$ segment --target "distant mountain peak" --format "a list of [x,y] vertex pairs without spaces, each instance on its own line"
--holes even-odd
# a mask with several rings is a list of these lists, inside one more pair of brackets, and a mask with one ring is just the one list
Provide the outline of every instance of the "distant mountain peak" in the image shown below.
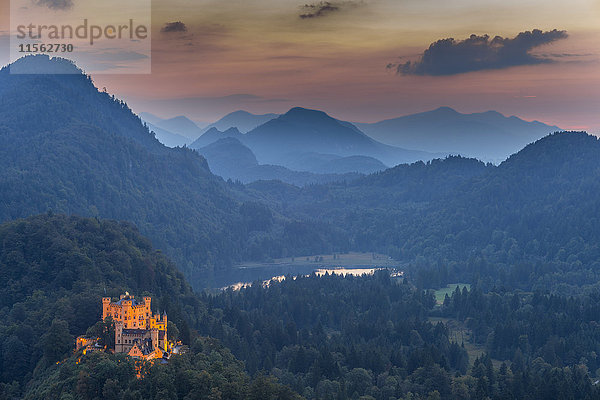
[[231,136],[235,136],[242,135],[242,134],[236,127],[232,127],[223,131],[220,130],[215,127],[211,127],[201,136],[208,135],[214,135]]
[[300,117],[304,118],[311,117],[329,118],[333,120],[335,119],[333,118],[323,111],[299,107],[292,108],[286,113],[281,116],[286,118],[293,117],[291,118]]
[[212,127],[208,129],[203,135],[212,134],[219,134],[223,133],[215,127]]
[[256,115],[244,110],[237,110],[226,115],[224,118],[229,117],[250,116],[254,115]]
[[206,148],[214,147],[218,146],[227,145],[234,145],[243,146],[245,147],[242,142],[240,142],[237,138],[233,137],[224,137],[206,146]]
[[238,129],[237,127],[232,127],[222,132],[224,134],[233,136],[242,135],[242,134]]
[[191,125],[189,126],[197,127],[196,123],[195,123],[187,117],[183,115],[181,115],[166,120],[163,122],[176,122],[183,123]]
[[480,114],[484,115],[493,116],[506,117],[506,116],[499,112],[494,110],[489,110]]
[[225,138],[242,138],[243,134],[235,127],[229,128],[223,131],[220,130],[213,126],[209,128],[197,139],[190,145],[191,148],[198,149],[209,145]]
[[438,113],[455,114],[459,114],[459,112],[452,108],[448,106],[441,106],[436,109],[431,111],[433,113]]

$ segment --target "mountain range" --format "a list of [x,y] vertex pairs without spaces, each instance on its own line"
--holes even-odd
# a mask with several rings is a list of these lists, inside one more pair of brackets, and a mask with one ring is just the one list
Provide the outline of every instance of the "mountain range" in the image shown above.
[[308,153],[331,154],[344,157],[361,155],[375,158],[387,165],[394,165],[426,159],[433,159],[436,155],[423,152],[413,151],[382,144],[372,139],[353,126],[339,121],[321,111],[296,107],[275,119],[271,120],[247,133],[243,140],[255,153],[260,162],[278,164],[286,166],[290,159]]
[[[436,155],[427,153],[407,150],[384,145],[368,137],[351,124],[336,120],[323,112],[296,107],[279,117],[270,120],[245,134],[234,128],[222,132],[213,127],[190,145],[191,148],[200,149],[220,139],[235,138],[244,145],[253,153],[260,164],[285,167],[292,170],[322,174],[369,173],[385,169],[385,163],[391,165],[425,159],[433,159]],[[220,144],[220,154],[225,155],[225,146],[229,143],[239,147],[239,143],[228,141]],[[222,163],[214,158],[218,155],[212,152],[213,162]],[[273,179],[281,179],[273,175]]]
[[277,180],[299,186],[312,184],[352,180],[362,175],[357,172],[348,172],[352,167],[345,168],[343,164],[336,173],[328,173],[324,172],[314,173],[298,170],[293,170],[279,165],[259,164],[253,152],[234,137],[226,137],[197,150],[207,161],[212,172],[221,177],[244,183],[249,183],[261,180]]
[[370,136],[386,144],[431,152],[441,152],[464,155],[477,158],[484,161],[499,163],[528,144],[549,134],[561,130],[556,126],[550,126],[537,121],[528,122],[514,116],[508,117],[494,111],[469,114],[462,114],[448,107],[441,107],[432,111],[386,120],[371,124],[363,123],[356,123],[357,127]]
[[[496,163],[500,163],[527,144],[553,132],[562,131],[559,127],[545,124],[538,121],[526,121],[515,116],[507,117],[495,111],[468,114],[460,113],[449,107],[441,107],[434,110],[385,120],[374,123],[354,123],[338,120],[339,123],[351,129],[357,130],[380,142],[392,146],[441,154],[458,154]],[[140,113],[142,119],[159,128],[190,138],[197,139],[203,133],[211,133],[193,145],[197,149],[228,135],[215,137],[215,130],[222,132],[235,127],[243,135],[281,116],[277,114],[256,115],[243,111],[236,111],[201,130],[189,128],[194,123],[185,117],[179,117],[169,120],[164,120],[147,113]],[[157,136],[161,141],[164,136],[166,141],[174,140],[159,130]],[[185,123],[175,124],[176,120]]]
[[213,127],[190,145],[206,158],[212,171],[216,174],[227,179],[239,180],[246,183],[256,180],[264,180],[275,179],[298,185],[310,183],[320,183],[338,180],[344,180],[362,174],[384,170],[386,166],[375,158],[364,156],[353,156],[343,157],[338,155],[315,153],[317,152],[289,154],[285,161],[274,164],[259,164],[254,152],[247,146],[249,135],[244,135],[234,127],[222,132]]
[[[293,171],[311,172],[317,174],[372,173],[398,164],[420,160],[425,161],[448,154],[459,154],[498,164],[527,144],[561,128],[535,121],[529,122],[516,117],[506,117],[495,111],[470,114],[462,114],[448,107],[441,107],[432,111],[371,123],[353,123],[335,119],[321,111],[296,107],[282,115],[273,114],[257,115],[242,111],[232,113],[206,128],[201,136],[189,145],[195,149],[200,149],[224,138],[234,137],[252,152],[260,164],[285,167]],[[160,129],[154,129],[162,143],[183,144],[181,138],[170,137]],[[216,160],[214,157],[225,156],[225,142],[219,146],[219,153],[212,152],[212,163],[224,164],[224,160]],[[251,175],[231,176],[235,171],[230,169],[225,176],[246,181]],[[275,174],[270,178],[281,179],[281,174]],[[294,180],[287,183],[298,183]]]

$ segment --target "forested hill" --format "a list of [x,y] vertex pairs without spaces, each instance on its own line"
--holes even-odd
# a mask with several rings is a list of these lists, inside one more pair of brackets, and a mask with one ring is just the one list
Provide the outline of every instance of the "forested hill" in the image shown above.
[[[257,233],[248,223],[255,217],[251,210],[265,211],[257,207],[247,206],[233,198],[222,180],[212,175],[204,158],[186,148],[169,149],[158,142],[124,103],[95,88],[91,80],[67,61],[38,56],[21,59],[19,63],[46,63],[78,73],[63,75],[10,75],[8,66],[0,72],[0,191],[0,222],[51,211],[62,213],[125,220],[135,223],[143,234],[149,237],[155,246],[168,254],[196,287],[210,286],[214,270],[226,268],[237,260],[248,258],[249,252],[256,258],[279,255],[282,248],[294,249],[294,244],[286,245],[284,232],[289,220],[263,220]],[[308,252],[322,252],[328,244],[322,241]],[[258,236],[265,245],[257,246],[248,240]]]
[[[92,79],[69,60],[56,58],[51,59],[42,55],[22,57],[12,65],[0,69],[0,127],[7,130],[16,131],[24,136],[34,133],[52,133],[83,122],[109,134],[131,139],[153,153],[166,154],[167,150],[142,124],[139,118],[133,114],[126,104],[105,92],[100,92],[94,85]],[[58,71],[58,74],[10,74],[13,66],[19,70]]]
[[538,288],[571,291],[576,287],[599,280],[598,256],[600,252],[600,232],[598,221],[600,217],[600,143],[597,138],[584,133],[573,132],[550,135],[528,146],[497,167],[458,157],[426,163],[400,166],[351,183],[313,186],[296,190],[281,186],[260,184],[250,185],[247,190],[271,203],[273,207],[284,207],[289,215],[318,217],[347,231],[355,250],[386,252],[399,260],[411,263],[422,284],[434,286],[457,280],[477,282],[488,288],[498,284],[525,289]]
[[[203,310],[183,276],[169,260],[153,249],[149,241],[141,236],[131,224],[46,214],[0,225],[0,278],[4,284],[0,287],[0,338],[2,354],[0,358],[0,380],[5,383],[17,382],[22,386],[31,378],[36,365],[45,366],[60,360],[72,350],[75,336],[83,334],[102,317],[101,299],[105,294],[116,297],[126,291],[137,295],[152,294],[156,310],[167,310],[170,320],[176,323],[183,339],[190,342],[190,330],[187,325]],[[52,332],[53,338],[48,337],[48,332]]]
[[600,217],[600,164],[600,143],[596,137],[584,133],[572,132],[550,135],[530,145],[487,174],[473,179],[469,184],[432,206],[423,217],[421,224],[412,224],[406,234],[412,236],[404,250],[411,256],[427,253],[424,248],[435,243],[430,259],[437,265],[450,264],[449,275],[458,274],[480,282],[486,287],[505,285],[526,289],[537,288],[544,290],[551,288],[571,293],[577,291],[576,287],[598,282],[598,256],[600,252],[600,231],[598,221]]
[[[0,288],[0,398],[54,399],[65,398],[91,399],[184,398],[207,398],[211,395],[231,399],[261,399],[266,398],[299,399],[298,395],[265,377],[251,379],[244,370],[243,364],[232,356],[230,352],[214,340],[197,337],[194,331],[208,312],[177,268],[129,223],[46,214],[0,225],[0,278],[3,284]],[[78,356],[73,354],[75,337],[89,332],[110,341],[111,330],[106,331],[99,321],[102,315],[101,299],[105,296],[117,297],[126,291],[139,296],[151,296],[154,313],[166,311],[169,317],[168,333],[171,340],[179,339],[190,346],[190,351],[168,365],[156,364],[149,369],[142,380],[137,379],[133,361],[122,354],[95,353],[78,361]]]

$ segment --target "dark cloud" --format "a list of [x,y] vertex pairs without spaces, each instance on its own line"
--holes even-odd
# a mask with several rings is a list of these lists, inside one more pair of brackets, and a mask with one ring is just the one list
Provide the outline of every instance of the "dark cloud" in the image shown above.
[[161,32],[164,33],[183,32],[187,32],[187,27],[184,22],[178,21],[176,22],[169,22],[164,25],[161,29]]
[[38,6],[44,6],[50,8],[48,9],[57,10],[67,10],[72,8],[74,4],[72,0],[34,0],[34,4]]
[[306,4],[300,8],[302,8],[302,14],[298,15],[302,19],[316,18],[325,16],[329,14],[340,10],[340,6],[327,1],[322,1],[314,4]]
[[396,68],[398,73],[404,75],[429,75],[433,76],[450,75],[482,70],[499,69],[515,66],[540,64],[553,62],[553,60],[543,56],[530,54],[531,50],[539,46],[553,42],[567,37],[566,31],[553,30],[544,32],[537,30],[522,32],[513,38],[504,38],[497,36],[491,39],[488,35],[478,36],[473,34],[467,39],[458,41],[452,38],[439,40],[431,44],[418,61],[409,62],[398,64],[390,64],[387,68]]

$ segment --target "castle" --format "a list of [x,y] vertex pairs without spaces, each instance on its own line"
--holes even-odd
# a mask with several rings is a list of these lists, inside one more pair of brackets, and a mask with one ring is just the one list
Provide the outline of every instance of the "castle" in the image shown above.
[[[110,297],[103,297],[102,302],[103,312],[102,317],[103,321],[111,317],[115,324],[115,344],[114,353],[125,353],[134,358],[148,360],[162,358],[170,351],[170,345],[167,338],[167,328],[168,322],[166,313],[161,314],[151,314],[151,297],[144,297],[141,303],[132,296],[127,292],[114,303]],[[84,348],[84,352],[94,350],[97,345],[95,341],[81,336],[77,341],[77,349]]]

